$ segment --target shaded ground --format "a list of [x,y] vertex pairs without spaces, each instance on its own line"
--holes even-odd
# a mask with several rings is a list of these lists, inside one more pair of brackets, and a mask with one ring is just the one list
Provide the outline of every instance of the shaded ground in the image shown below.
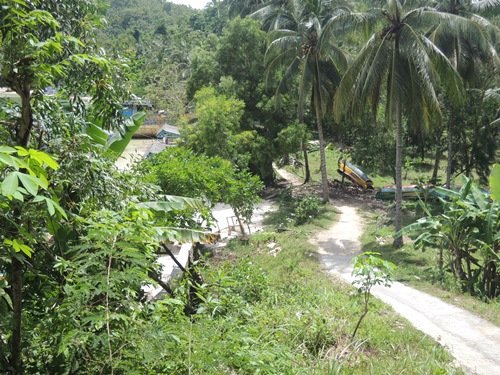
[[[396,282],[390,288],[382,287],[375,287],[372,294],[391,306],[401,315],[410,321],[415,327],[432,337],[446,347],[464,370],[472,374],[500,374],[500,328],[464,310],[444,302],[439,299]],[[363,230],[363,222],[357,211],[360,202],[340,201],[335,205],[340,214],[339,221],[327,230],[317,234],[311,241],[318,249],[318,256],[325,270],[351,283],[352,258],[360,252],[361,244],[359,240]]]

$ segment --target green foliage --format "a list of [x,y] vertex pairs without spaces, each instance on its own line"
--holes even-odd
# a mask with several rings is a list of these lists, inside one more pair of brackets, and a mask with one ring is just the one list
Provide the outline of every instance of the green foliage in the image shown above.
[[103,208],[112,209],[123,209],[123,203],[129,200],[131,196],[136,198],[140,201],[154,200],[159,188],[149,184],[141,183],[140,176],[129,174],[119,174],[114,165],[114,160],[106,156],[103,147],[95,143],[89,136],[82,134],[76,134],[69,138],[60,138],[49,142],[49,149],[58,154],[60,160],[64,161],[58,170],[54,172],[54,188],[62,206],[74,214],[85,217],[92,212]]
[[498,202],[500,202],[500,166],[499,164],[495,164],[492,169],[492,170],[489,181],[490,185],[492,198],[496,200]]
[[223,190],[222,184],[233,174],[233,169],[230,162],[218,157],[210,157],[196,154],[183,147],[167,148],[166,150],[143,161],[138,168],[142,169],[145,174],[147,179],[159,185],[164,193],[167,194],[191,197],[205,198],[214,203],[222,201],[224,188]]
[[[19,368],[21,363],[21,313],[23,269],[26,265],[33,264],[41,243],[45,242],[50,231],[51,225],[68,216],[60,205],[51,185],[49,170],[56,170],[60,167],[52,157],[43,152],[18,146],[14,148],[7,146],[0,146],[0,215],[2,219],[2,225],[0,229],[0,291],[0,330],[7,333],[0,335],[0,349],[5,355],[0,356],[0,369],[9,367]],[[8,348],[5,343],[9,338],[12,342]]]
[[461,172],[470,177],[474,172],[479,177],[481,183],[486,184],[490,173],[490,165],[495,162],[498,146],[498,139],[500,134],[499,127],[489,125],[498,115],[499,100],[492,100],[484,90],[467,90],[467,99],[463,107],[456,109],[451,109],[451,115],[456,124],[452,130],[451,140],[453,145],[452,169],[455,174]]
[[[138,327],[131,324],[142,311],[139,301],[140,287],[149,280],[148,272],[157,271],[153,255],[160,241],[204,241],[205,232],[188,228],[197,228],[192,213],[207,210],[200,200],[157,195],[157,188],[140,182],[137,176],[117,174],[112,164],[88,137],[79,135],[69,140],[62,140],[51,146],[60,152],[59,159],[64,161],[61,165],[42,151],[0,146],[0,180],[2,187],[0,198],[0,211],[6,221],[0,232],[0,272],[6,275],[15,259],[27,264],[23,275],[25,280],[23,304],[24,314],[28,319],[22,325],[34,335],[24,346],[27,352],[39,354],[23,358],[30,371],[58,372],[78,368],[88,368],[90,372],[102,365],[119,367],[123,356],[117,352],[117,358],[101,357],[101,348],[107,348],[101,317],[110,323],[110,329],[117,329],[111,343],[118,342],[121,347],[130,331]],[[14,299],[5,289],[11,290],[10,277],[1,278],[0,329],[7,334],[0,337],[2,353],[10,354],[10,349],[3,344],[11,335],[9,307]],[[112,267],[114,308],[105,314],[103,288],[105,276],[102,272],[107,264],[104,258],[112,252]],[[144,202],[136,207],[130,204],[131,199]],[[9,365],[0,357],[0,368],[4,369]],[[54,268],[56,263],[61,265],[60,272]],[[79,315],[76,321],[67,317]],[[53,325],[60,327],[55,335]]]
[[95,143],[105,146],[110,151],[111,151],[115,159],[120,157],[132,138],[134,134],[141,126],[145,118],[145,112],[138,112],[133,114],[130,118],[126,119],[124,125],[125,129],[123,133],[116,131],[111,134],[109,134],[95,124],[90,124],[87,129],[86,132],[92,139]]
[[267,275],[250,261],[243,261],[236,265],[232,265],[228,263],[223,264],[217,270],[215,274],[215,278],[209,283],[204,284],[196,288],[196,295],[200,298],[201,302],[197,310],[197,314],[207,315],[213,318],[227,317],[229,315],[236,315],[241,314],[242,319],[248,318],[252,311],[244,309],[249,309],[250,305],[258,303],[264,298],[269,286],[269,281]]
[[285,128],[279,131],[276,140],[281,155],[286,156],[289,154],[295,153],[299,151],[303,143],[308,141],[309,137],[309,133],[306,125],[298,122],[294,122]]
[[230,76],[237,84],[237,98],[243,101],[248,110],[255,111],[256,105],[260,101],[262,94],[258,88],[262,78],[264,67],[264,56],[266,45],[266,33],[261,30],[258,22],[249,18],[235,18],[228,25],[220,39],[216,57],[220,71],[221,76]]
[[139,166],[146,174],[146,178],[159,185],[165,194],[169,194],[208,199],[213,204],[220,202],[229,204],[235,212],[236,216],[241,217],[249,221],[252,215],[254,206],[260,200],[258,195],[262,188],[262,184],[258,177],[254,176],[247,172],[236,170],[229,161],[218,157],[210,157],[196,154],[182,147],[174,147],[166,150],[145,161]]
[[[427,373],[446,371],[448,360],[444,351],[397,321],[384,322],[383,314],[368,316],[366,340],[354,347],[346,341],[352,315],[345,287],[330,285],[311,261],[307,241],[314,227],[310,222],[324,211],[316,198],[285,199],[286,219],[305,226],[288,228],[293,232],[260,234],[247,245],[232,243],[199,271],[204,273],[206,283],[181,283],[174,297],[148,303],[141,300],[141,288],[159,270],[155,254],[159,244],[168,241],[203,241],[206,234],[201,226],[210,216],[203,200],[228,202],[239,218],[249,220],[263,184],[248,169],[272,183],[272,159],[296,151],[307,138],[307,125],[290,122],[297,103],[285,95],[278,111],[263,86],[265,34],[252,19],[227,20],[228,5],[246,12],[260,5],[214,2],[203,12],[157,0],[112,1],[109,5],[93,0],[6,0],[0,10],[0,82],[19,93],[21,105],[2,106],[0,113],[0,139],[27,147],[0,146],[0,372],[23,367],[26,373],[130,373],[134,374],[223,373],[389,372],[405,371]],[[292,68],[302,72],[299,112],[311,102],[322,116],[332,102],[333,89],[346,62],[336,46],[325,40],[342,33],[325,19],[340,16],[341,26],[366,20],[342,10],[331,14],[328,1],[297,3],[293,18],[286,3],[274,24],[295,31],[298,40],[282,39],[284,49],[294,57]],[[450,191],[450,207],[438,221],[440,236],[453,226],[463,231],[455,236],[462,250],[470,250],[471,271],[474,288],[487,295],[498,283],[498,205],[485,198],[479,190],[468,184],[459,199]],[[167,121],[176,121],[185,110],[186,98],[195,99],[195,121],[187,125],[183,135],[194,152],[179,147],[150,158],[133,171],[118,173],[109,154],[120,154],[140,122],[123,123],[120,115],[126,78],[137,95],[147,94],[158,109],[166,109]],[[472,111],[460,121],[469,125],[454,139],[473,146],[456,155],[462,166],[485,177],[494,151],[495,129],[487,126],[497,115],[495,105],[481,103],[481,116]],[[389,144],[381,132],[368,140],[371,149],[356,150],[372,164],[389,165]],[[359,264],[360,289],[368,296],[382,266],[371,254]],[[415,59],[415,65],[397,71],[399,76],[425,71],[424,58],[410,42],[404,52]],[[194,291],[200,303],[192,317],[184,314],[188,292]],[[104,12],[108,18],[106,31],[96,33],[101,46],[109,47],[107,54],[95,46],[96,29]],[[277,69],[274,78],[283,79],[281,88],[297,84],[286,70]],[[374,63],[367,75],[379,86],[384,76]],[[377,107],[379,97],[370,94],[354,99]],[[355,52],[360,35],[342,41],[347,50]],[[11,363],[17,340],[24,363]],[[42,91],[49,85],[59,89],[54,97],[46,97]],[[269,253],[268,242],[274,242],[276,252]],[[21,327],[28,335],[16,339]],[[411,346],[412,356],[402,357]],[[304,122],[312,117],[304,110]],[[478,100],[466,104],[476,108]],[[426,232],[436,235],[432,225]],[[406,101],[414,105],[416,96]],[[456,84],[453,78],[442,82]],[[436,78],[436,69],[428,77]]]
[[385,175],[389,175],[395,178],[395,145],[394,138],[388,135],[388,130],[384,125],[378,126],[375,124],[371,126],[364,124],[358,133],[351,152],[353,162],[361,167],[374,172]]
[[[2,24],[0,28],[0,33],[3,61],[0,73],[2,81],[18,95],[20,103],[20,118],[9,117],[17,145],[28,146],[33,131],[38,136],[34,138],[41,145],[51,139],[73,132],[78,132],[85,128],[88,122],[106,129],[117,129],[122,121],[120,114],[122,107],[121,103],[126,95],[119,82],[123,80],[121,73],[124,66],[105,57],[103,51],[98,51],[93,42],[92,31],[98,21],[94,16],[98,9],[93,1],[82,0],[60,4],[56,1],[30,2],[9,0],[1,11]],[[54,98],[44,98],[44,90],[50,86],[57,86],[58,90]],[[91,98],[90,104],[85,104],[83,100],[84,95]],[[66,16],[73,21],[68,23]]]
[[199,47],[194,49],[191,53],[191,66],[192,72],[187,84],[186,90],[188,99],[193,99],[197,91],[204,87],[210,86],[211,84],[216,83],[219,77],[218,63],[216,59],[216,55],[214,50],[215,46],[213,45],[209,48],[203,48]]
[[[58,335],[50,341],[56,341],[49,349],[49,353],[29,359],[29,366],[44,368],[53,371],[58,368],[57,364],[63,364],[67,371],[73,371],[79,368],[85,368],[87,372],[102,371],[111,372],[115,369],[123,368],[122,362],[124,348],[123,343],[128,341],[128,328],[134,325],[134,319],[142,313],[139,297],[141,287],[148,278],[148,272],[154,269],[154,254],[158,246],[152,226],[152,215],[146,210],[141,210],[131,206],[127,210],[116,212],[106,210],[94,212],[88,219],[79,220],[80,229],[84,234],[78,243],[71,246],[65,257],[60,257],[54,267],[65,277],[63,301],[52,311],[54,321],[58,326]],[[38,362],[42,358],[52,358],[56,362],[42,364]]]
[[[109,55],[126,57],[129,69],[128,87],[133,93],[141,97],[147,97],[157,110],[164,110],[168,123],[176,123],[185,110],[186,99],[191,99],[195,91],[205,85],[197,86],[194,91],[190,91],[189,83],[194,75],[203,80],[203,74],[196,75],[197,63],[203,60],[196,60],[194,51],[200,47],[208,52],[214,49],[209,41],[211,37],[210,32],[205,32],[201,24],[202,31],[197,29],[196,20],[207,18],[199,11],[183,5],[169,3],[159,0],[142,0],[140,1],[111,1],[105,12],[107,21],[104,28],[97,31],[98,44],[106,49]],[[199,78],[193,78],[194,82]]]
[[[395,231],[399,232],[402,226],[401,208],[402,204],[403,117],[407,118],[410,127],[427,129],[434,123],[439,123],[442,118],[441,107],[437,94],[440,87],[452,102],[459,106],[464,100],[464,85],[459,75],[451,63],[433,42],[427,38],[427,31],[438,26],[456,31],[461,25],[462,18],[440,12],[433,8],[409,9],[403,10],[403,5],[413,5],[397,0],[386,2],[386,9],[381,13],[377,11],[378,16],[385,25],[378,24],[379,31],[373,33],[344,75],[337,91],[334,102],[335,116],[338,122],[344,116],[352,118],[364,114],[367,106],[371,105],[372,111],[376,114],[380,106],[381,100],[385,99],[385,110],[384,114],[386,125],[394,127],[396,155],[395,162]],[[403,238],[397,235],[393,244],[397,247],[403,246]],[[372,21],[370,17],[362,22],[368,25],[366,21]]]
[[314,196],[306,196],[297,201],[294,208],[294,216],[296,225],[301,225],[309,222],[320,214],[322,205],[321,200]]
[[290,189],[283,190],[278,196],[277,199],[279,206],[278,210],[269,213],[264,222],[268,225],[275,225],[278,230],[284,230],[290,226],[295,225],[303,225],[313,221],[325,211],[325,207],[320,200],[315,196],[311,196],[293,197]]
[[[318,265],[309,255],[312,248],[307,241],[313,230],[320,229],[313,224],[282,233],[269,232],[255,235],[246,246],[235,240],[198,270],[203,273],[205,284],[197,291],[203,298],[199,312],[188,318],[183,317],[166,301],[163,313],[157,303],[151,319],[156,327],[147,331],[146,337],[138,339],[143,350],[138,353],[150,352],[155,354],[144,357],[139,353],[139,364],[153,373],[181,373],[189,370],[193,373],[216,374],[235,372],[245,374],[259,372],[271,374],[298,374],[312,372],[326,375],[333,366],[346,373],[395,372],[405,370],[412,372],[430,373],[442,371],[454,371],[449,364],[450,359],[441,348],[409,326],[377,301],[373,301],[372,309],[375,313],[368,316],[359,342],[351,343],[347,336],[352,329],[352,315],[358,309],[353,309],[348,286],[332,283],[327,276],[319,272]],[[268,242],[275,242],[282,250],[276,255],[269,254]],[[174,343],[168,339],[167,333],[173,333],[178,340]],[[344,351],[346,347],[351,348],[347,357]]]
[[[416,246],[421,248],[430,247],[439,250],[438,267],[442,280],[444,272],[449,270],[464,291],[468,291],[472,295],[478,295],[490,298],[496,298],[500,293],[498,281],[500,277],[498,272],[500,244],[500,211],[498,202],[490,201],[482,190],[477,187],[471,179],[464,178],[464,183],[459,192],[441,188],[437,189],[448,199],[442,201],[443,209],[442,213],[434,215],[422,204],[427,215],[402,230],[406,232],[412,232],[418,235],[415,241]],[[445,254],[450,261],[445,264]]]
[[[14,253],[23,252],[27,257],[31,256],[32,249],[24,243],[24,239],[9,239],[9,234],[25,231],[16,216],[32,209],[31,205],[37,206],[44,205],[49,216],[67,218],[65,211],[61,208],[52,192],[48,179],[48,169],[57,170],[60,166],[51,156],[41,151],[31,149],[27,150],[19,146],[15,148],[7,146],[0,146],[0,172],[1,184],[0,207],[8,223],[2,232],[3,245],[14,250]],[[32,241],[36,241],[31,236],[27,236]],[[9,227],[14,225],[15,229]]]
[[354,258],[354,265],[352,274],[355,278],[352,285],[356,286],[359,294],[369,293],[373,286],[379,285],[388,286],[392,283],[392,274],[396,266],[392,263],[381,258],[381,254],[378,252],[364,252]]
[[[286,17],[282,17],[283,10],[269,5],[271,14],[257,12],[263,19],[264,24],[272,19],[271,34],[272,41],[268,45],[265,56],[266,69],[265,74],[266,85],[272,84],[277,71],[284,70],[282,74],[277,75],[278,79],[275,94],[276,104],[279,108],[281,96],[292,88],[297,90],[297,117],[302,123],[305,113],[305,106],[310,97],[311,111],[315,116],[320,149],[320,164],[323,202],[327,202],[329,198],[324,138],[322,121],[326,114],[332,110],[331,104],[340,80],[341,74],[347,67],[347,57],[339,46],[335,44],[332,30],[340,29],[343,17],[349,14],[349,10],[345,8],[337,8],[335,4],[326,1],[312,2],[290,2],[284,10]],[[294,80],[298,80],[298,85],[292,85]]]
[[[218,96],[224,96],[231,100],[241,100],[244,104],[244,109],[238,121],[238,128],[232,128],[232,135],[238,136],[233,143],[239,146],[235,154],[230,157],[243,169],[249,168],[252,172],[260,176],[266,185],[271,185],[274,181],[272,166],[273,160],[280,155],[279,146],[276,141],[277,133],[288,124],[290,117],[290,110],[275,111],[272,104],[273,100],[267,96],[264,89],[262,73],[264,69],[264,54],[266,42],[266,34],[260,30],[257,21],[237,18],[231,21],[221,37],[217,38],[212,38],[204,45],[198,49],[193,50],[191,58],[192,63],[191,76],[188,82],[188,98],[194,97],[196,91],[208,86],[215,88]],[[227,157],[227,149],[220,149],[218,156]],[[239,104],[235,109],[239,110]]]
[[241,118],[243,114],[244,102],[234,98],[227,98],[223,95],[217,94],[214,88],[207,87],[200,90],[195,94],[196,107],[195,111],[197,120],[194,124],[184,126],[181,130],[182,143],[193,150],[198,153],[202,153],[208,156],[218,156],[232,161],[243,167],[248,166],[249,156],[245,149],[248,145],[248,141],[242,143],[242,137],[240,125]]

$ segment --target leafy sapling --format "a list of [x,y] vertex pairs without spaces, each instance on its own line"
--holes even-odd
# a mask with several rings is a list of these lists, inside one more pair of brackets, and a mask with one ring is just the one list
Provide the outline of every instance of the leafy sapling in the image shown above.
[[357,289],[357,295],[362,297],[364,307],[363,311],[358,321],[352,334],[351,338],[354,339],[362,321],[368,313],[369,306],[369,302],[371,295],[371,288],[377,285],[389,286],[392,282],[392,274],[396,266],[391,262],[382,259],[379,252],[365,252],[354,258],[354,266],[352,274],[355,279],[352,283]]

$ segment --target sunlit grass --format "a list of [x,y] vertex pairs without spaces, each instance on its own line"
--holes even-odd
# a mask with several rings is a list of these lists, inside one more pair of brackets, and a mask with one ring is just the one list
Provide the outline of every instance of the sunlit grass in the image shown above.
[[[412,159],[408,158],[403,166],[403,184],[416,184],[429,181],[432,175],[433,161],[431,157],[426,157],[422,160],[419,158]],[[341,151],[331,144],[325,150],[328,178],[332,180],[336,179],[341,180],[341,176],[337,171],[337,163],[339,158],[344,158],[348,161],[352,161],[349,154]],[[381,187],[394,184],[394,177],[390,174],[380,174],[378,171],[362,167],[361,168],[373,182],[376,189]],[[320,158],[319,151],[314,151],[309,153],[309,158],[311,173],[313,181],[320,181],[321,177],[320,166]],[[443,157],[438,173],[438,181],[444,182],[446,174],[446,161]],[[304,169],[301,165],[300,167],[286,166],[287,170],[296,174],[303,179],[304,176]]]
[[[217,355],[218,368],[206,373],[248,373],[248,359],[241,359],[241,366],[237,356],[252,354],[251,372],[294,374],[389,374],[400,373],[423,374],[452,374],[461,372],[453,368],[449,354],[438,344],[413,328],[387,306],[375,299],[367,317],[362,325],[355,342],[351,342],[350,336],[361,310],[351,286],[322,272],[309,240],[315,232],[330,227],[335,217],[335,211],[328,206],[319,217],[308,224],[300,226],[291,225],[284,231],[274,231],[276,223],[271,220],[271,226],[268,231],[253,235],[248,243],[234,240],[214,258],[210,260],[205,274],[206,282],[215,285],[222,280],[232,279],[237,280],[236,288],[251,288],[253,279],[259,281],[259,299],[227,315],[214,325],[210,320],[198,319],[192,345],[197,345],[197,353],[208,362],[213,355]],[[208,337],[217,337],[217,346],[209,345],[205,348],[199,343],[211,341]],[[219,295],[220,300],[232,297]],[[286,216],[286,211],[278,219]],[[258,275],[266,275],[264,280]]]
[[382,253],[383,258],[396,264],[395,278],[399,281],[441,298],[445,301],[466,309],[500,326],[500,299],[485,301],[463,293],[453,277],[448,271],[441,275],[437,267],[439,254],[437,249],[429,248],[424,251],[415,248],[408,238],[404,247],[397,249],[392,246],[393,233],[392,220],[385,214],[364,211],[366,227],[362,239],[363,251],[378,251]]

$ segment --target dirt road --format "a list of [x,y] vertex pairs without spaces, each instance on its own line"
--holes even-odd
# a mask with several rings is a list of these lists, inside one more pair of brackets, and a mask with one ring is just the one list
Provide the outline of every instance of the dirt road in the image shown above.
[[[458,364],[469,374],[493,375],[500,375],[500,328],[464,310],[444,302],[439,299],[399,283],[395,282],[390,288],[384,287],[376,287],[373,291],[374,295],[394,308],[399,314],[407,319],[418,329],[432,337],[446,347],[455,358]],[[324,269],[339,276],[351,283],[352,258],[360,252],[361,245],[359,239],[363,229],[363,221],[352,204],[344,202],[336,206],[340,214],[339,220],[328,230],[319,233],[310,241],[317,247]]]

